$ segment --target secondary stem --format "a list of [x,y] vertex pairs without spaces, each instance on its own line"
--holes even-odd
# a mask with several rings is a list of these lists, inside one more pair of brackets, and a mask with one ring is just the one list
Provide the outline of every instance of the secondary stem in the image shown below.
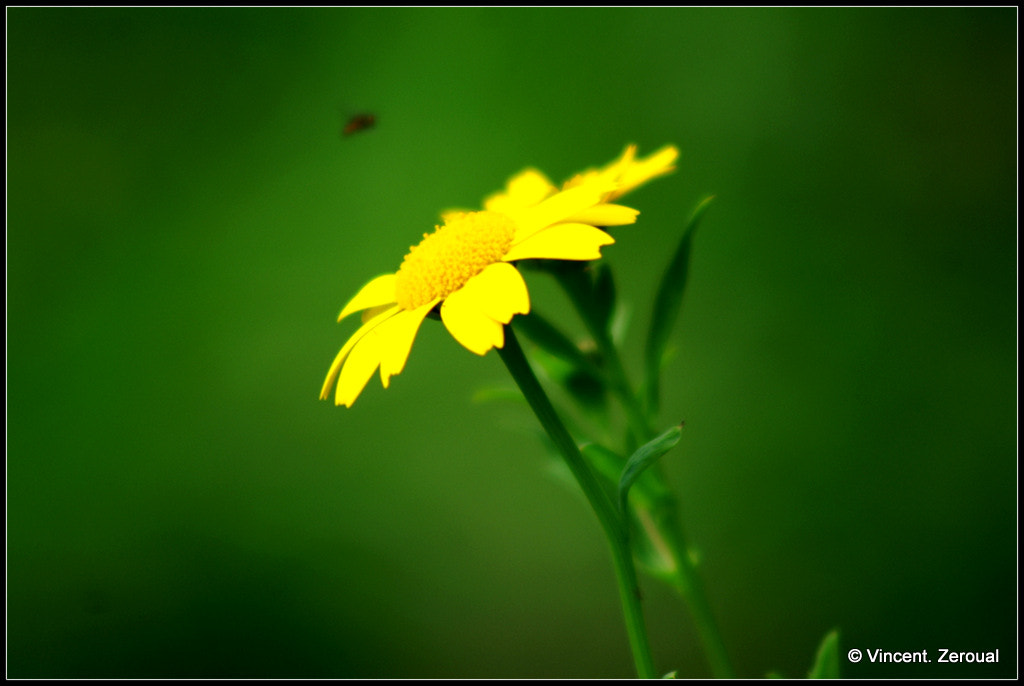
[[[699,574],[690,559],[681,527],[672,507],[673,516],[661,532],[672,551],[671,557],[676,561],[672,583],[689,607],[715,677],[720,678],[735,678],[735,673],[709,603]],[[555,277],[572,301],[606,364],[612,389],[621,401],[630,425],[637,439],[642,443],[654,436],[648,417],[630,383],[617,349],[604,326],[595,319],[593,306],[588,300],[590,291],[582,271],[576,270],[555,271]]]
[[643,617],[637,576],[629,543],[627,525],[602,485],[582,456],[576,444],[562,423],[532,370],[511,327],[505,326],[505,345],[497,351],[547,433],[558,448],[598,518],[610,545],[630,644],[639,678],[652,678],[656,676]]
[[715,678],[735,678],[735,673],[704,588],[702,579],[692,561],[673,507],[673,525],[663,528],[662,533],[667,539],[666,543],[672,550],[672,556],[676,564],[673,585],[689,607]]

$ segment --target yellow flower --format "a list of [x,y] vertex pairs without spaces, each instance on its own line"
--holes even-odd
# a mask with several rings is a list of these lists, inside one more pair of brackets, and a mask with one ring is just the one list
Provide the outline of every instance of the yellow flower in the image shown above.
[[516,314],[528,314],[530,306],[526,283],[512,263],[522,259],[591,260],[600,258],[600,247],[614,243],[614,239],[599,228],[634,223],[639,211],[609,202],[651,179],[671,171],[679,151],[670,145],[642,160],[635,160],[635,146],[628,146],[622,156],[605,167],[575,176],[560,191],[538,171],[529,169],[512,178],[503,191],[486,198],[483,212],[451,212],[443,215],[444,222],[409,251],[398,271],[371,279],[342,309],[338,320],[361,310],[363,323],[339,351],[327,375],[320,396],[324,400],[337,381],[335,400],[338,405],[351,406],[379,366],[382,385],[387,389],[391,376],[402,372],[422,320],[439,304],[441,321],[454,338],[466,348],[479,355],[504,344],[503,326]]

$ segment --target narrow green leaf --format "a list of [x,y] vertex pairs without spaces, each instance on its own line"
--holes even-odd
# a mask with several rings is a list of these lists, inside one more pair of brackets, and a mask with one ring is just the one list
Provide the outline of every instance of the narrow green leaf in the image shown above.
[[513,321],[515,328],[540,347],[552,355],[568,363],[578,369],[592,371],[593,365],[579,348],[563,333],[536,311],[532,311],[528,315],[515,317]]
[[593,295],[595,307],[596,324],[607,333],[611,333],[609,328],[616,305],[616,289],[611,268],[606,262],[600,262],[596,268],[596,273],[593,286]]
[[586,370],[578,370],[570,373],[563,379],[563,385],[568,394],[583,408],[591,412],[606,412],[608,407],[608,396],[606,384],[603,375],[599,376]]
[[629,490],[643,472],[679,442],[682,432],[682,425],[680,424],[669,429],[642,446],[628,459],[620,477],[618,492],[620,507],[623,513],[627,511],[627,501]]
[[660,391],[659,383],[662,359],[670,333],[679,312],[688,275],[690,254],[693,234],[703,215],[713,199],[710,195],[696,207],[684,231],[679,244],[660,282],[655,299],[647,341],[645,355],[645,377],[649,414],[654,415],[658,408]]
[[592,335],[597,335],[593,329],[601,330],[600,323],[607,318],[604,305],[598,302],[595,295],[595,286],[593,270],[589,264],[577,262],[565,261],[563,267],[553,273],[556,281],[562,288],[577,309]]
[[834,679],[840,678],[839,639],[839,633],[836,628],[825,635],[818,649],[814,664],[808,675],[809,678]]
[[578,405],[592,414],[597,413],[603,418],[608,406],[608,391],[606,377],[595,361],[552,324],[535,312],[526,316],[514,318],[515,328],[537,344],[539,350],[533,355],[533,361],[542,366],[549,377],[565,390]]

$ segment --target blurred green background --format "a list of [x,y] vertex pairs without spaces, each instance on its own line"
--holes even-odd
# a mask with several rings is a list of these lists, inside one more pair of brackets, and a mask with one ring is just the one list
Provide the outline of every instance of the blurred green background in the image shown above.
[[[327,367],[353,327],[334,323],[340,307],[369,278],[390,270],[448,206],[474,206],[522,167],[535,164],[556,180],[612,159],[631,141],[645,153],[672,142],[683,151],[678,172],[628,196],[642,216],[604,253],[635,316],[626,351],[636,373],[655,283],[693,206],[708,193],[718,196],[696,237],[691,276],[666,383],[664,426],[686,419],[682,445],[666,457],[715,610],[741,676],[805,675],[820,637],[836,626],[846,649],[1001,651],[997,665],[841,664],[845,675],[867,677],[1016,675],[1016,9],[27,9],[7,10],[7,370],[7,667],[11,677],[623,677],[633,673],[607,548],[592,513],[548,473],[536,422],[524,407],[472,403],[474,390],[508,380],[498,356],[475,357],[428,320],[403,373],[383,392],[376,378],[350,411],[316,399]],[[668,591],[645,579],[645,603],[658,669],[696,677],[710,674],[685,609]],[[528,274],[536,309],[576,326],[549,280]],[[377,128],[342,139],[343,121],[361,111],[377,115]]]

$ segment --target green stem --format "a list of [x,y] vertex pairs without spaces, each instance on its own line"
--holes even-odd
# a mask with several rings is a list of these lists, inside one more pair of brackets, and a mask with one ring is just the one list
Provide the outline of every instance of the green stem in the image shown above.
[[604,331],[594,328],[591,332],[600,353],[608,365],[613,388],[627,414],[630,425],[637,436],[638,442],[643,443],[652,438],[655,434],[644,413],[630,384],[616,347]]
[[702,580],[691,558],[673,506],[670,524],[662,528],[662,534],[676,564],[675,572],[672,579],[672,585],[683,598],[689,608],[715,678],[735,678],[736,675],[706,594]]
[[[679,521],[672,506],[671,521],[664,521],[664,526],[659,528],[661,533],[648,531],[664,538],[664,543],[671,549],[670,557],[675,560],[675,570],[672,576],[672,585],[683,598],[690,610],[715,678],[734,678],[735,674],[719,629],[712,612],[700,577],[689,556]],[[593,304],[589,302],[590,289],[581,270],[564,269],[555,272],[555,277],[569,297],[592,337],[606,365],[609,382],[626,412],[631,429],[641,444],[655,435],[647,415],[629,381],[617,349],[604,326],[595,319]]]
[[643,617],[638,580],[628,539],[628,527],[608,494],[581,454],[576,444],[562,423],[532,370],[511,327],[505,326],[505,345],[497,351],[547,433],[558,448],[596,514],[609,542],[625,617],[627,632],[639,678],[655,678],[655,671]]

